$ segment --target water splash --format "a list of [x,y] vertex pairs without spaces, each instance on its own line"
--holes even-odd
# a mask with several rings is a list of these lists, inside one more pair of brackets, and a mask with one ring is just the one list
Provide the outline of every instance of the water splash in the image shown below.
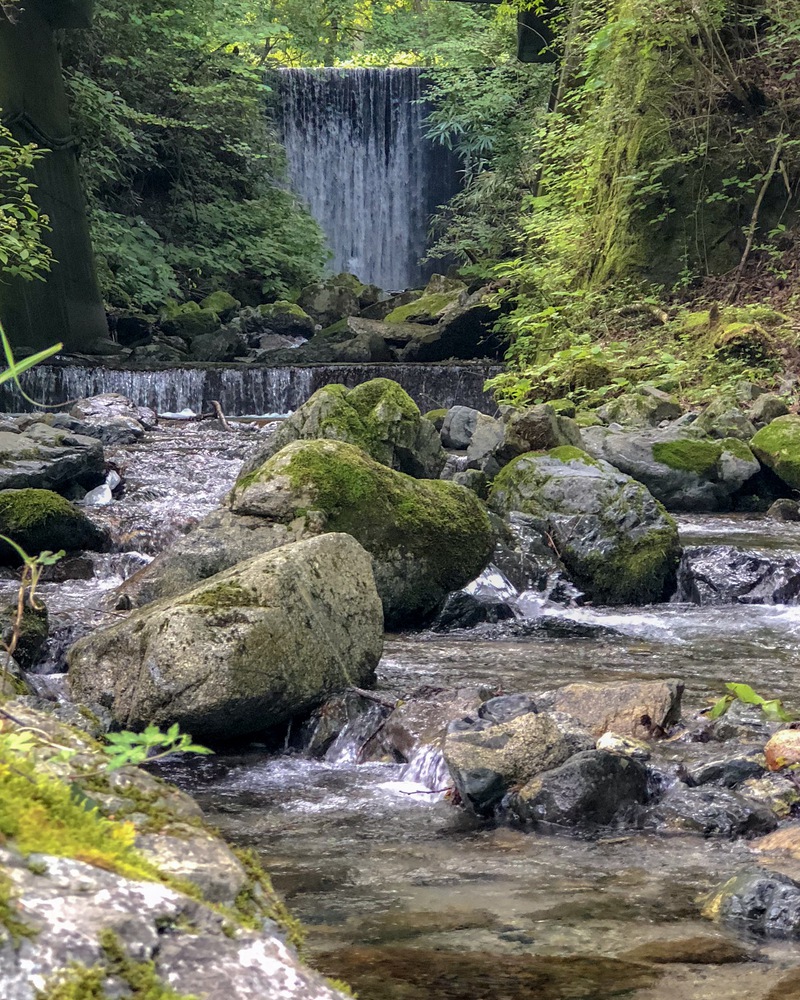
[[423,285],[435,267],[418,263],[426,252],[430,219],[437,207],[451,198],[459,188],[456,157],[448,149],[425,138],[424,72],[417,68],[366,69],[288,69],[279,73],[282,127],[291,183],[323,228],[333,252],[332,271],[356,273],[363,281],[391,290]]

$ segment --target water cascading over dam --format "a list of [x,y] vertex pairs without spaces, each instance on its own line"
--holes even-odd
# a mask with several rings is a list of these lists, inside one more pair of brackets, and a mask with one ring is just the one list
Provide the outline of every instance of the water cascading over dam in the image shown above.
[[443,270],[441,262],[419,264],[428,246],[431,215],[459,190],[458,163],[453,152],[425,137],[426,103],[423,71],[416,68],[385,68],[381,69],[290,69],[279,72],[280,122],[286,149],[290,182],[326,234],[333,256],[329,269],[334,273],[345,271],[356,274],[361,280],[391,291],[423,285],[434,270]]

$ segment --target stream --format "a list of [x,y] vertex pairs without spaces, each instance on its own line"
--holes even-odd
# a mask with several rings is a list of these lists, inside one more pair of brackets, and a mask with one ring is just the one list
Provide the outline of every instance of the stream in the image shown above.
[[[643,1000],[704,1000],[744,996],[763,1000],[799,958],[792,943],[747,942],[700,918],[698,898],[733,872],[759,861],[746,843],[639,834],[590,840],[525,832],[478,822],[447,802],[429,754],[407,764],[354,763],[353,745],[339,744],[333,760],[311,760],[298,753],[270,754],[262,744],[162,768],[166,776],[194,795],[214,825],[234,843],[255,849],[294,912],[308,926],[308,957],[322,972],[350,982],[362,1000],[540,1000],[628,996]],[[745,605],[701,607],[668,603],[646,608],[549,608],[547,626],[523,637],[494,630],[444,635],[425,633],[387,636],[377,692],[391,700],[422,685],[533,692],[577,680],[680,677],[687,684],[684,705],[687,714],[721,693],[726,680],[746,681],[799,712],[800,607]],[[126,480],[123,498],[87,513],[113,530],[119,552],[94,557],[93,579],[43,584],[41,590],[57,627],[46,670],[62,671],[66,639],[104,623],[107,592],[220,502],[245,458],[270,428],[239,429],[230,435],[199,424],[174,424],[150,433],[139,444],[106,450]],[[685,544],[731,544],[762,551],[800,553],[800,525],[777,524],[755,515],[714,516],[680,520]],[[659,966],[637,964],[635,956],[655,947],[672,956]],[[742,946],[757,960],[724,964]],[[690,947],[703,946],[700,961],[678,961]],[[577,634],[568,623],[607,628]],[[783,871],[800,877],[800,862],[786,862]],[[15,588],[10,576],[0,582],[4,596]]]

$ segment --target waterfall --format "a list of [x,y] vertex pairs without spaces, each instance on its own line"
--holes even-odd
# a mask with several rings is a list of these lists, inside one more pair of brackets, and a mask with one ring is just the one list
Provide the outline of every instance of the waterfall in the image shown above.
[[457,159],[451,151],[425,138],[425,86],[422,70],[415,68],[284,70],[278,74],[282,129],[291,183],[325,232],[333,254],[331,271],[355,273],[362,281],[390,290],[422,286],[436,267],[419,263],[427,248],[430,219],[436,209],[458,191]]
[[[424,411],[464,404],[494,415],[496,408],[494,401],[482,390],[485,379],[499,372],[499,367],[477,363],[460,365],[392,364],[326,365],[269,368],[255,365],[221,367],[181,367],[158,370],[132,370],[65,364],[43,364],[23,373],[20,380],[24,390],[32,399],[52,405],[103,393],[122,393],[138,405],[148,406],[160,413],[175,412],[188,408],[198,413],[210,411],[212,400],[218,400],[227,415],[285,414],[295,410],[318,388],[331,383],[342,383],[349,388],[379,376],[396,380]],[[16,390],[11,381],[0,386],[0,412],[20,412],[34,409]]]

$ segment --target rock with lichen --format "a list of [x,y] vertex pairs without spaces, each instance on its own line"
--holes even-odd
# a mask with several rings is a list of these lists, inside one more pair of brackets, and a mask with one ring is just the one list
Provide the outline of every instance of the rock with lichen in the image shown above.
[[489,505],[498,513],[520,512],[536,517],[575,583],[597,603],[618,604],[645,604],[665,599],[673,586],[679,551],[677,527],[662,505],[640,484],[602,460],[597,460],[577,448],[566,446],[543,453],[524,454],[505,467],[495,479]]
[[120,726],[140,728],[151,722],[164,727],[176,723],[199,737],[228,737],[261,731],[307,711],[341,688],[371,683],[382,649],[383,617],[369,555],[350,535],[331,533],[284,546],[241,563],[179,597],[150,604],[120,623],[80,639],[68,653],[70,689],[77,700],[104,704]]
[[594,457],[603,460],[642,483],[669,510],[703,512],[732,510],[734,497],[748,481],[759,473],[760,465],[747,443],[737,438],[713,439],[683,427],[629,431],[617,431],[600,427],[589,427],[582,431],[584,447]]

